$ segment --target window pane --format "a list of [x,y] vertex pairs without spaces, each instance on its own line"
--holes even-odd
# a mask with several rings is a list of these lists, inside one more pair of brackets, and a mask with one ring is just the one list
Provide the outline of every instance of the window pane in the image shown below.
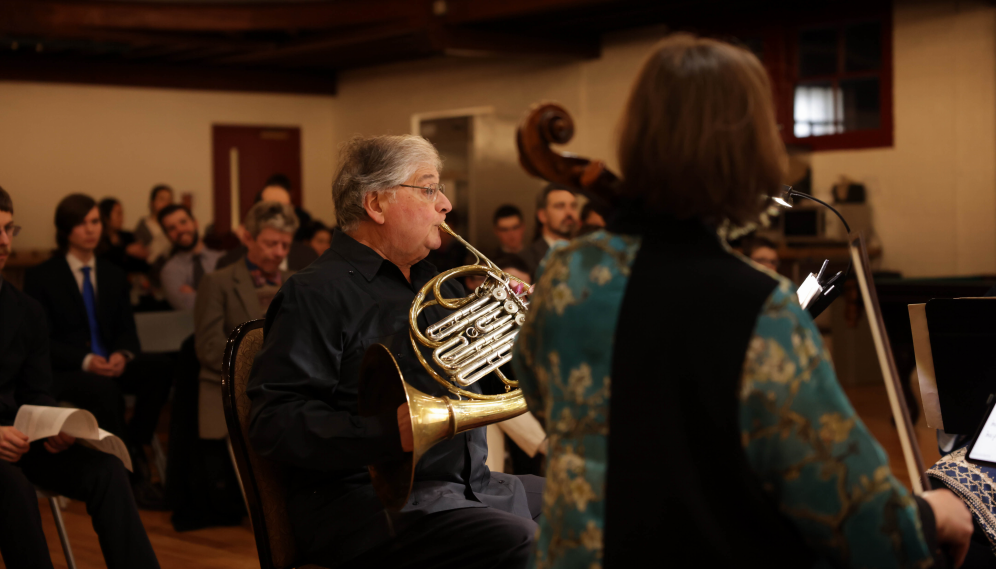
[[797,85],[795,89],[794,106],[794,135],[799,138],[835,134],[843,131],[841,99],[829,81]]
[[849,79],[840,81],[840,90],[843,100],[844,129],[848,131],[880,128],[880,87],[878,77],[873,78]]
[[858,130],[875,129],[880,127],[880,85],[878,77],[841,80],[836,87],[829,81],[798,84],[795,88],[794,99],[794,133],[797,138],[828,135]]
[[863,71],[876,70],[881,67],[881,22],[872,22],[862,24],[852,25],[845,28],[845,65],[846,71]]
[[799,37],[799,77],[810,77],[836,74],[838,70],[838,53],[837,30],[833,28],[821,28],[817,29],[801,30]]

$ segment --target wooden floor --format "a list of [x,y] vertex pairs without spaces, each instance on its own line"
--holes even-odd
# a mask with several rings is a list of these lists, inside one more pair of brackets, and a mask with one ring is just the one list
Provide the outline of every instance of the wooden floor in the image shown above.
[[[242,527],[209,529],[180,533],[174,531],[167,512],[142,512],[142,519],[163,569],[242,569],[259,567],[252,533],[247,520]],[[888,454],[896,477],[909,487],[909,481],[898,437],[892,423],[884,386],[874,385],[848,388],[847,392],[856,410]],[[105,567],[96,537],[82,503],[71,501],[69,506],[63,513],[78,567],[82,569]],[[55,568],[67,568],[48,502],[40,502],[45,531]],[[925,463],[929,466],[939,458],[934,431],[926,428],[921,419],[916,431]]]

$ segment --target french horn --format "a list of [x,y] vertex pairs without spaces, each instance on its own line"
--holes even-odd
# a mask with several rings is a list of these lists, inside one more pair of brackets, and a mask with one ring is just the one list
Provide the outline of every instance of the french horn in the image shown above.
[[[412,488],[415,465],[431,447],[460,433],[518,416],[528,409],[517,382],[506,377],[499,368],[511,360],[511,350],[525,318],[528,307],[525,297],[526,283],[506,273],[442,222],[439,229],[450,234],[475,257],[475,263],[444,271],[431,279],[420,289],[409,310],[409,336],[417,358],[429,376],[446,388],[455,398],[429,396],[406,382],[390,350],[381,344],[372,345],[365,353],[360,372],[359,411],[362,416],[373,416],[393,412],[407,400],[413,434],[413,451],[400,460],[368,466],[374,488],[385,508],[400,510],[407,502]],[[484,282],[468,296],[460,298],[445,298],[440,287],[448,280],[472,275],[485,276]],[[481,394],[464,389],[493,372],[504,385],[505,393]],[[419,328],[417,318],[423,310],[436,304],[452,311],[448,316],[426,327],[424,334]],[[431,363],[422,352],[420,345],[431,350]],[[521,293],[513,286],[517,283],[522,285]]]

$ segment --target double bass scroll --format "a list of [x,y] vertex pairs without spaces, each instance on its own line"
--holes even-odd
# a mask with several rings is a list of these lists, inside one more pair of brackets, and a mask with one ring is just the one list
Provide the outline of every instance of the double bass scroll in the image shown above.
[[615,190],[621,180],[607,168],[602,160],[588,159],[572,154],[553,150],[550,144],[567,144],[574,136],[574,124],[572,118],[562,106],[550,102],[537,104],[520,124],[516,136],[521,166],[530,174],[553,183],[580,191],[593,200],[604,210],[613,210],[616,200]]

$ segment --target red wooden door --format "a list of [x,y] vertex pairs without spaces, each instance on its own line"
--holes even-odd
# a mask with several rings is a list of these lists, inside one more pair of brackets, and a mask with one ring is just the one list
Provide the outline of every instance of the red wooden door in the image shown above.
[[[301,182],[302,176],[300,127],[273,127],[214,125],[212,129],[215,233],[222,234],[239,224],[254,202],[256,196],[270,176],[278,173],[286,175],[290,179],[292,203],[301,206]],[[237,215],[233,224],[233,215],[236,211]],[[233,208],[233,197],[236,201]]]

